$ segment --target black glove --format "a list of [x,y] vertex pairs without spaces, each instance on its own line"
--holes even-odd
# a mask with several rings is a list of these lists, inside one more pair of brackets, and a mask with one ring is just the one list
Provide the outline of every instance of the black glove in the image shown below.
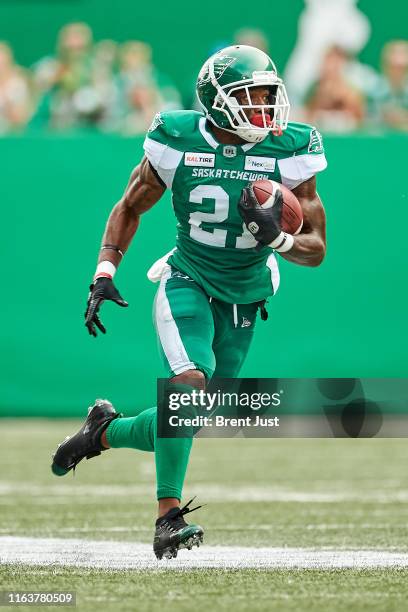
[[85,324],[88,329],[90,335],[96,337],[97,335],[95,325],[102,333],[106,334],[106,330],[99,318],[98,313],[100,308],[105,300],[110,300],[123,307],[127,307],[128,303],[123,299],[114,285],[112,279],[104,277],[101,277],[91,284],[87,302],[87,308],[85,314]]
[[265,208],[259,204],[256,198],[251,184],[243,189],[238,205],[238,209],[245,224],[248,229],[258,242],[257,250],[273,242],[282,232],[281,225],[283,201],[283,196],[281,190],[276,190],[275,201],[272,207]]

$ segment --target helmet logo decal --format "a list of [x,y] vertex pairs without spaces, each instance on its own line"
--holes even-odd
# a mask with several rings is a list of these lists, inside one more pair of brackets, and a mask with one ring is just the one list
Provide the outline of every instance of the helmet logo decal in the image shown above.
[[[225,55],[225,56],[222,55],[217,57],[213,65],[213,69],[215,78],[218,79],[222,76],[228,67],[234,62],[236,58]],[[198,77],[198,84],[202,85],[211,81],[211,76],[209,66],[208,64],[203,75]],[[217,63],[221,61],[223,63]]]
[[[235,61],[235,57],[231,57],[230,55],[218,55],[214,61],[212,68],[216,79],[220,79],[228,67],[229,68]],[[208,63],[205,71],[202,76],[198,75],[198,85],[205,85],[205,83],[209,83],[211,81],[211,77],[210,64]]]
[[197,82],[197,85],[203,85],[209,82],[210,82],[210,77],[208,65],[207,64],[206,69],[202,75],[200,74],[202,73],[199,74]]
[[[226,56],[218,56],[214,62],[214,76],[215,76],[217,80],[222,76],[228,67],[232,65],[232,63],[234,63],[236,58],[232,57],[226,55]],[[218,63],[218,62],[222,62],[223,63]]]

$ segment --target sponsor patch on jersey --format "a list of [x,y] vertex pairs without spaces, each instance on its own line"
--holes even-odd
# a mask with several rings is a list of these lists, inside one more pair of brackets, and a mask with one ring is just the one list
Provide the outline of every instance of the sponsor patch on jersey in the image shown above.
[[223,155],[228,158],[232,158],[236,156],[237,154],[237,147],[233,145],[225,145],[223,148]]
[[209,167],[214,167],[215,163],[215,153],[185,152],[184,159],[184,166]]
[[276,159],[274,158],[254,156],[246,156],[245,161],[245,165],[244,169],[247,170],[257,171],[264,172],[274,172],[276,164]]
[[323,144],[322,137],[318,130],[315,128],[313,128],[310,135],[310,139],[308,148],[308,152],[311,153],[319,153],[323,152]]

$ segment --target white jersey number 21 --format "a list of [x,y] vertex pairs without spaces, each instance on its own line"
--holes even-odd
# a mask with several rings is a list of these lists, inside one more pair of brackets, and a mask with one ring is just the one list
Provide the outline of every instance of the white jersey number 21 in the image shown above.
[[[205,222],[220,224],[224,222],[228,219],[230,200],[228,194],[222,187],[214,185],[200,185],[191,190],[189,203],[202,204],[203,199],[213,199],[215,202],[214,213],[208,213],[197,211],[191,213],[189,219],[190,227],[190,237],[203,244],[220,247],[225,247],[227,236],[227,230],[219,228],[215,228],[212,230],[206,230],[202,229],[201,224]],[[235,246],[242,249],[255,247],[256,241],[247,229],[243,223],[243,231],[242,235],[237,237]]]

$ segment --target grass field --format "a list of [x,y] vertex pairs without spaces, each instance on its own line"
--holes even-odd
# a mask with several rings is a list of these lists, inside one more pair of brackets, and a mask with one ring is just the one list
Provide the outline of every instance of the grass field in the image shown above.
[[[191,516],[206,528],[204,548],[180,552],[178,561],[157,563],[150,551],[155,510],[154,459],[151,455],[125,450],[108,452],[79,466],[75,477],[55,478],[49,470],[50,456],[58,441],[77,428],[77,421],[1,420],[2,442],[0,449],[0,589],[76,590],[79,610],[158,610],[169,604],[176,610],[230,610],[325,610],[405,610],[408,593],[408,502],[407,449],[405,440],[254,440],[196,440],[185,490],[186,499],[196,494],[205,507]],[[99,541],[82,547],[80,541]],[[49,538],[65,539],[65,544]]]

